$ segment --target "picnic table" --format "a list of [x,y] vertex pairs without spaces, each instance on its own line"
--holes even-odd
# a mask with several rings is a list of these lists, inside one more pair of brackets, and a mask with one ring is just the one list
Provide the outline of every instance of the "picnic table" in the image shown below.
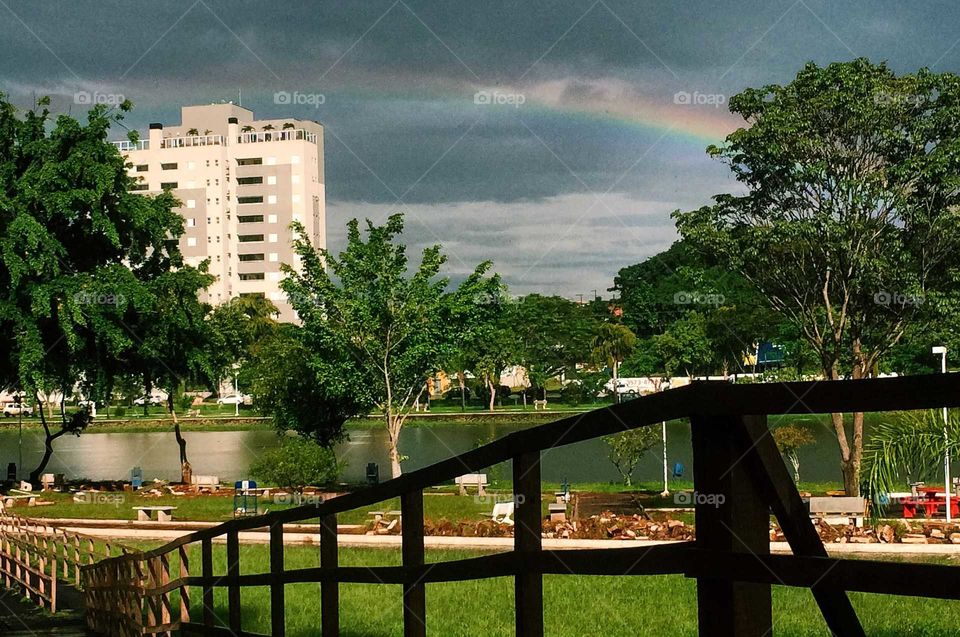
[[[946,507],[946,494],[941,487],[933,486],[916,488],[917,495],[903,498],[903,518],[914,518],[921,509],[927,518],[934,517],[941,506]],[[951,517],[960,517],[960,500],[955,497],[951,497]]]
[[138,521],[149,521],[153,519],[152,515],[155,511],[157,521],[164,522],[168,522],[172,520],[172,511],[178,507],[172,506],[139,506],[131,508],[137,511]]

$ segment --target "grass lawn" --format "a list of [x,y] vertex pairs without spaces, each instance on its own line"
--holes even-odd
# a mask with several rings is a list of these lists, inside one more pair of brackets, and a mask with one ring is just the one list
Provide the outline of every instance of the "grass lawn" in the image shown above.
[[[609,577],[605,576],[544,576],[546,634],[556,636],[596,635],[601,634],[695,636],[697,632],[696,581],[680,576]],[[430,584],[427,588],[428,632],[436,636],[513,636],[513,583],[508,577],[459,583]],[[960,602],[854,593],[850,595],[868,635],[895,637],[956,635],[960,619]],[[395,585],[342,584],[341,589],[341,634],[347,636],[402,635],[401,587]],[[774,635],[797,637],[828,635],[827,630],[811,594],[805,589],[773,587]],[[301,637],[319,635],[319,596],[317,584],[287,585],[287,635]],[[269,593],[267,588],[249,588],[242,591],[242,628],[263,633],[269,633]],[[399,550],[340,548],[340,563],[347,566],[400,564]],[[242,546],[240,573],[268,572],[268,549],[264,546]],[[291,547],[284,552],[288,569],[318,566],[317,548]],[[460,550],[427,550],[427,561],[441,561],[478,556],[480,552]],[[218,589],[215,596],[216,615],[223,621],[226,617],[226,589]],[[215,544],[215,574],[226,572],[225,547]],[[197,601],[200,591],[194,591],[193,617],[202,617]],[[191,563],[199,564],[199,552],[191,556]]]

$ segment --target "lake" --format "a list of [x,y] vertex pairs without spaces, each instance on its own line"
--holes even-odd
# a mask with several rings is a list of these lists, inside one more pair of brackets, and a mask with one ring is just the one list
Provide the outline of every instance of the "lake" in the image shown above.
[[[141,466],[145,478],[179,479],[178,448],[172,432],[131,433],[88,433],[79,437],[65,436],[55,442],[55,453],[46,471],[65,474],[69,478],[108,479],[128,479],[132,467]],[[270,431],[234,431],[230,432],[185,432],[189,458],[196,474],[216,475],[226,481],[249,478],[248,468],[258,454],[277,445],[276,435]],[[523,425],[492,422],[486,423],[432,424],[405,428],[401,435],[400,452],[409,458],[402,464],[407,470],[419,468],[474,448],[524,427]],[[545,481],[602,482],[619,479],[618,473],[608,459],[606,445],[600,438],[548,451],[543,456],[542,474]],[[379,462],[382,480],[390,476],[384,428],[361,428],[350,430],[350,439],[337,447],[338,456],[348,464],[343,479],[356,482],[363,481],[367,462]],[[801,452],[801,478],[810,481],[840,481],[837,444],[827,417],[809,423],[818,441]],[[684,478],[692,479],[689,425],[683,421],[668,425],[668,459],[671,469],[677,461],[685,466]],[[43,435],[31,428],[23,433],[23,458],[26,469],[32,469],[43,455]],[[660,480],[662,475],[661,450],[659,446],[645,457],[635,473],[636,480]],[[18,460],[17,430],[0,430],[0,468]],[[487,471],[497,478],[509,478],[509,468],[502,467]]]

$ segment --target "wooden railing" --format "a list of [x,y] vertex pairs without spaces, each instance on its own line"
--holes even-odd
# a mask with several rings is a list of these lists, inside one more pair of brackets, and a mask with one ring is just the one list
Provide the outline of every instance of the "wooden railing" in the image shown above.
[[[766,425],[766,415],[867,411],[896,411],[960,406],[960,374],[870,380],[742,385],[713,382],[697,383],[514,433],[481,447],[373,487],[311,505],[229,522],[179,538],[153,551],[108,559],[82,568],[90,628],[114,636],[157,634],[253,635],[241,623],[241,588],[254,586],[269,587],[271,634],[280,637],[285,633],[285,585],[319,581],[321,602],[318,623],[324,637],[339,635],[339,583],[402,584],[404,636],[426,635],[426,587],[435,583],[508,576],[515,579],[515,623],[517,635],[543,636],[543,575],[613,575],[682,574],[697,579],[699,630],[702,636],[760,636],[772,633],[771,584],[809,588],[834,635],[864,635],[846,591],[960,599],[959,571],[952,566],[829,559]],[[543,550],[541,543],[541,451],[679,417],[691,419],[694,483],[697,493],[714,497],[696,499],[696,542],[593,550]],[[514,547],[510,552],[426,565],[424,561],[423,489],[508,460],[512,461],[515,518]],[[351,567],[338,565],[337,514],[397,497],[402,501],[402,566]],[[320,526],[319,568],[284,568],[284,524],[318,518]],[[240,531],[269,528],[269,572],[240,573]],[[773,557],[769,552],[770,511],[776,516],[794,555]],[[227,565],[224,573],[213,573],[213,541],[226,542]],[[214,588],[227,589],[227,618],[220,623],[214,612]],[[200,543],[200,573],[189,564],[187,547]],[[190,617],[190,594],[199,588],[202,616]]]
[[5,510],[0,512],[0,578],[5,589],[20,589],[22,595],[54,614],[58,608],[58,582],[66,582],[78,587],[81,583],[81,567],[115,556],[118,550],[122,555],[134,552],[125,546],[106,540],[72,532],[46,523],[42,520],[24,517]]

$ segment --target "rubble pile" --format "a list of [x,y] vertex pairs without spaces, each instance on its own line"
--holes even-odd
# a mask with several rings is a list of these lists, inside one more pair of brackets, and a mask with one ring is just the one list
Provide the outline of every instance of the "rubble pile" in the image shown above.
[[[960,544],[960,525],[928,521],[911,522],[907,521],[881,524],[876,527],[848,525],[832,525],[822,520],[817,520],[813,522],[822,541],[826,544],[831,543],[855,543],[872,544],[876,543],[891,544],[897,543],[912,544]],[[781,529],[776,525],[771,525],[770,540],[780,542],[786,541]]]
[[676,540],[685,541],[694,539],[694,529],[682,521],[673,519],[659,520],[650,519],[638,514],[630,515],[619,515],[606,510],[598,514],[585,519],[554,522],[548,520],[543,523],[544,537],[566,539],[606,539],[629,540]]

